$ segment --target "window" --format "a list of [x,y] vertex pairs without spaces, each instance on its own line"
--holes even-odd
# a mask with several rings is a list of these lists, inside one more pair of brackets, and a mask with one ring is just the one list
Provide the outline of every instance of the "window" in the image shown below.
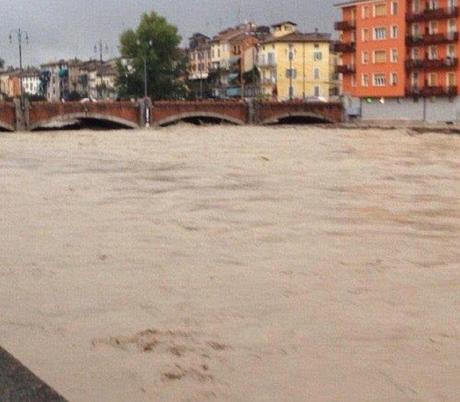
[[384,50],[377,50],[375,51],[374,52],[374,58],[373,60],[375,64],[387,63],[386,62],[386,51]]
[[390,54],[390,59],[391,63],[397,63],[398,61],[398,50],[396,49],[391,49]]
[[398,13],[398,2],[396,1],[392,1],[391,4],[391,15],[397,15]]
[[391,27],[391,38],[393,39],[397,39],[398,37],[398,26],[394,25],[392,26]]
[[446,83],[448,87],[451,87],[456,86],[456,77],[455,73],[451,72],[450,71],[447,75],[446,79]]
[[431,60],[437,60],[438,58],[438,50],[437,46],[430,46],[428,49],[428,59]]
[[362,9],[362,17],[363,19],[367,19],[370,18],[370,11],[369,6],[363,6]]
[[368,64],[369,62],[369,52],[367,51],[363,51],[362,54],[362,64]]
[[375,5],[374,6],[374,17],[379,17],[386,16],[387,12],[385,3],[380,3]]
[[297,77],[297,70],[295,69],[287,69],[286,72],[286,78],[287,78],[291,79],[289,78],[296,79]]
[[319,86],[315,86],[314,89],[314,95],[315,97],[319,97],[320,95],[320,88]]
[[396,86],[398,83],[398,77],[397,73],[394,73],[394,72],[390,74],[390,83],[392,86]]
[[369,75],[367,74],[363,74],[362,77],[362,86],[364,87],[368,87],[369,85]]
[[369,39],[369,30],[367,28],[363,28],[365,29],[362,29],[362,40],[363,42],[367,42]]
[[430,35],[433,35],[438,33],[438,22],[436,21],[430,21],[429,25],[429,29],[428,30]]
[[420,0],[413,0],[412,3],[412,12],[415,13],[419,13],[421,9]]
[[374,40],[382,40],[386,39],[386,28],[382,27],[376,27],[378,28],[374,28]]
[[354,43],[356,42],[356,31],[352,31],[351,34],[351,42]]
[[429,0],[428,5],[428,9],[433,10],[438,9],[439,7],[438,0]]
[[386,83],[385,74],[380,74],[380,73],[378,74],[374,74],[373,77],[373,85],[376,87],[384,87]]
[[437,86],[438,78],[436,73],[432,73],[428,74],[428,85],[429,87],[433,87]]
[[314,62],[315,61],[321,61],[322,59],[322,52],[320,51],[315,51],[313,55]]
[[320,78],[320,70],[319,68],[315,68],[314,71],[314,78],[315,80],[319,80]]
[[447,57],[450,58],[455,58],[456,52],[456,46],[452,44],[451,44],[449,45],[448,46],[447,53]]
[[448,22],[448,33],[455,33],[457,31],[456,20],[454,19],[449,19]]
[[290,99],[294,98],[295,94],[294,87],[289,87],[289,98],[292,98]]

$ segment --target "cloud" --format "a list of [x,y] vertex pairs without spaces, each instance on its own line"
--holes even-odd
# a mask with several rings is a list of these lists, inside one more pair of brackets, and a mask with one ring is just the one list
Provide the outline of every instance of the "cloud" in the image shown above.
[[[30,34],[30,43],[24,47],[24,65],[30,65],[58,59],[75,57],[84,58],[95,57],[94,46],[100,39],[108,44],[110,50],[107,57],[117,55],[118,37],[123,30],[136,26],[142,13],[154,10],[163,15],[171,22],[177,25],[185,43],[187,38],[194,32],[199,31],[211,35],[228,26],[237,24],[239,14],[242,20],[254,20],[260,24],[268,24],[287,19],[297,21],[300,29],[310,31],[318,27],[321,31],[332,32],[334,18],[337,14],[333,7],[334,0],[160,0],[16,0],[0,0],[0,6],[2,10],[2,23],[0,27],[0,57],[4,58],[8,64],[18,65],[17,45],[10,45],[8,38],[10,31],[20,27]],[[241,13],[237,12],[241,2]]]

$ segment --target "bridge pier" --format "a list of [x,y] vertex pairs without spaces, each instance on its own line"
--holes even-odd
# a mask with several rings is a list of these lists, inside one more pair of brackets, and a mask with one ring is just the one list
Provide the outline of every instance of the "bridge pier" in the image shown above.
[[15,99],[14,101],[16,122],[15,120],[15,131],[27,131],[29,124],[29,113],[30,103],[28,99],[24,99],[24,104],[22,104],[20,99]]

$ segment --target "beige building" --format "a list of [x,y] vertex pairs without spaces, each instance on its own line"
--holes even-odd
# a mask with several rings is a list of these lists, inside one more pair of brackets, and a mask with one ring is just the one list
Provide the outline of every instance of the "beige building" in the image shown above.
[[310,33],[302,33],[298,31],[296,24],[290,21],[286,21],[272,26],[272,33],[270,37],[260,44],[257,61],[261,77],[261,91],[264,96],[284,101],[296,99],[327,100],[332,96],[338,95],[339,89],[339,83],[335,67],[337,63],[337,57],[331,50],[331,38],[329,34],[316,32]]
[[211,42],[209,37],[200,33],[195,33],[189,40],[188,60],[189,68],[189,72],[188,76],[189,80],[204,80],[208,78],[211,67]]

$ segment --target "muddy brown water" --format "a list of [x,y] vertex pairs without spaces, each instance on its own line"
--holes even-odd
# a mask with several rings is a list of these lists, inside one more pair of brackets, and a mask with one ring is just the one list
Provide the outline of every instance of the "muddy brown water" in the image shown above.
[[159,130],[98,132],[82,131],[0,134],[0,344],[70,401],[458,401],[460,386],[460,136],[432,134],[410,135],[404,130],[342,130],[313,127],[198,127],[182,125]]

